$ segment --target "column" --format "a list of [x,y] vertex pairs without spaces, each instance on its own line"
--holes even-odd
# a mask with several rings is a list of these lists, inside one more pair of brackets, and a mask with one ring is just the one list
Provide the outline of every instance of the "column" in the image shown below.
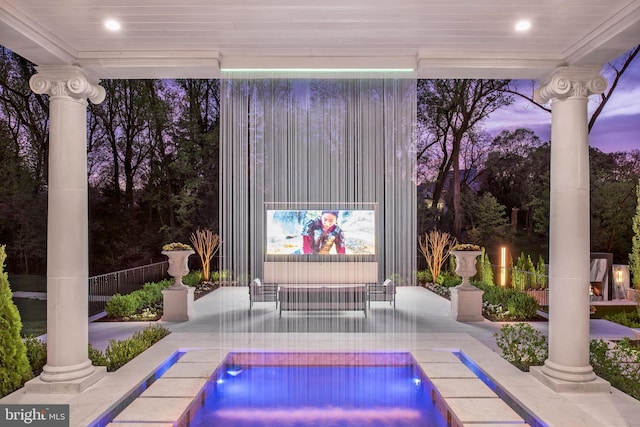
[[88,188],[86,145],[86,119],[87,97],[94,103],[103,102],[105,95],[104,89],[89,78],[83,70],[75,66],[41,66],[30,81],[30,87],[35,93],[49,95],[49,119],[48,211],[47,246],[47,362],[41,375],[25,385],[27,391],[39,392],[66,393],[80,392],[105,375],[105,367],[93,367],[88,357]]
[[590,243],[589,157],[587,100],[589,95],[603,93],[608,82],[600,75],[600,66],[572,67],[559,68],[541,83],[535,94],[536,101],[542,103],[551,102],[552,110],[550,192],[550,219],[549,242],[550,247],[549,272],[549,357],[542,368],[531,369],[535,376],[556,391],[608,391],[609,384],[597,378],[589,362],[590,317],[589,313]]

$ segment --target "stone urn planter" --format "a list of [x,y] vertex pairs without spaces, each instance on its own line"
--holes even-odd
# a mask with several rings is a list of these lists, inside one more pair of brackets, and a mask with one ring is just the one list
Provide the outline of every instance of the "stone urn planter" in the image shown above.
[[484,321],[482,314],[482,299],[483,291],[475,287],[470,284],[470,278],[476,274],[476,258],[483,253],[478,247],[477,251],[475,245],[459,245],[466,249],[458,249],[454,248],[451,252],[456,259],[456,274],[462,278],[462,283],[451,289],[451,307],[450,316],[457,321],[464,322],[477,322]]
[[188,260],[189,256],[195,253],[193,250],[163,250],[162,254],[168,257],[169,266],[168,269],[168,274],[174,278],[174,283],[167,289],[181,289],[188,287],[182,283],[182,278],[189,273]]
[[174,282],[169,288],[162,290],[163,298],[163,315],[161,320],[171,322],[187,321],[195,316],[194,303],[194,288],[184,285],[182,278],[189,273],[188,262],[189,256],[195,253],[188,245],[172,243],[163,247],[162,254],[168,257],[169,264],[168,273],[174,278]]

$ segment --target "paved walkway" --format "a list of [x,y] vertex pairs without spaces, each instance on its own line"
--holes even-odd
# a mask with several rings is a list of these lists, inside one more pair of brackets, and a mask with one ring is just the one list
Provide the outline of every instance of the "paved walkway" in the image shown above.
[[[174,332],[295,332],[365,332],[369,333],[408,332],[444,332],[467,333],[498,353],[494,334],[499,332],[504,323],[487,321],[470,323],[456,322],[449,317],[450,302],[420,287],[399,287],[395,311],[388,302],[372,302],[366,318],[361,312],[283,312],[280,318],[274,303],[256,303],[250,313],[247,288],[223,287],[195,301],[196,317],[190,321],[177,323],[157,322],[92,322],[89,326],[89,341],[96,348],[105,349],[110,339],[124,339],[152,324],[162,325]],[[591,324],[591,337],[615,340],[625,337],[636,338],[635,330],[601,319],[592,319]],[[532,327],[548,334],[548,322],[531,322]]]

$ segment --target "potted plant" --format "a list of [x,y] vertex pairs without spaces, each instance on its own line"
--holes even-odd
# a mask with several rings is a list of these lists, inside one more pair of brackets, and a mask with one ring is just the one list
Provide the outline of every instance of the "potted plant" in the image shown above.
[[462,278],[462,283],[451,290],[451,307],[450,316],[458,321],[467,322],[472,322],[483,321],[482,310],[482,297],[483,291],[475,287],[470,284],[470,278],[476,274],[476,258],[482,254],[480,246],[473,244],[466,243],[455,245],[450,252],[456,257],[456,268],[455,272]]
[[189,273],[188,262],[188,257],[195,253],[190,245],[177,242],[174,242],[163,245],[162,249],[162,254],[168,257],[169,264],[168,273],[175,279],[174,283],[169,289],[182,289],[187,287],[182,283],[182,278]]
[[481,247],[474,244],[465,243],[461,244],[458,244],[452,247],[451,253],[456,257],[456,268],[455,272],[462,278],[462,282],[461,286],[466,288],[471,286],[469,280],[472,277],[476,274],[476,260],[477,256],[482,255]]

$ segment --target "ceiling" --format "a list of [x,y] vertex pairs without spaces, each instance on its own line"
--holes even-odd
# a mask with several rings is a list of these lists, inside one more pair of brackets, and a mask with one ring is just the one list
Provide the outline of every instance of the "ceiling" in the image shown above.
[[[541,78],[560,65],[587,64],[605,64],[640,42],[640,0],[285,0],[0,0],[0,44],[38,65],[80,65],[98,78],[217,78],[221,69],[415,69],[419,78]],[[517,20],[527,18],[533,25],[528,32],[518,33],[513,29]],[[103,23],[109,18],[118,20],[122,27],[117,33],[106,30]]]

